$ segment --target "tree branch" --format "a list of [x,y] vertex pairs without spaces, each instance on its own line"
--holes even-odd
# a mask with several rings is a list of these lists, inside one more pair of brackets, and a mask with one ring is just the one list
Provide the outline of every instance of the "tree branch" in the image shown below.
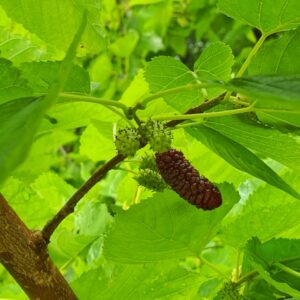
[[79,188],[67,202],[51,220],[46,224],[42,230],[42,235],[46,243],[49,243],[52,234],[58,226],[67,216],[73,212],[76,205],[89,190],[106,175],[108,171],[109,171],[113,168],[119,163],[124,160],[125,157],[121,155],[116,155],[99,169]]
[[55,299],[66,300],[76,300],[77,298],[64,278],[48,256],[46,244],[39,232],[34,232],[30,231],[6,201],[4,197],[0,193],[0,261],[14,278],[18,283],[30,299],[36,299],[51,300]]
[[[119,163],[125,159],[125,156],[120,155],[116,155],[93,174],[73,195],[54,217],[46,224],[42,230],[42,234],[44,241],[48,244],[51,236],[55,230],[59,225],[69,214],[73,213],[74,209],[77,204],[88,191],[98,182],[112,169]],[[221,102],[225,94],[209,101],[204,102],[198,106],[187,111],[186,114],[191,114],[200,113],[205,111],[215,106]],[[167,127],[173,127],[185,120],[174,120],[167,123]],[[146,145],[141,145],[141,148],[145,146]]]

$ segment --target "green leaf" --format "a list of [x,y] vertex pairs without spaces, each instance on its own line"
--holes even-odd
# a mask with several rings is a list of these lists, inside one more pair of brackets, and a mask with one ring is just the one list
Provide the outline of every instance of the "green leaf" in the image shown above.
[[[289,195],[270,186],[265,186],[252,193],[245,203],[238,206],[235,214],[229,217],[225,220],[221,231],[222,239],[234,247],[242,247],[251,237],[256,236],[263,241],[266,241],[271,239],[286,232],[300,224],[299,216],[300,210],[300,203],[290,196]],[[292,183],[296,175],[292,175],[288,177]]]
[[[41,228],[61,207],[74,191],[74,188],[68,184],[61,178],[58,175],[51,172],[48,172],[41,175],[33,182],[29,184],[11,177],[7,179],[7,180],[1,189],[1,191],[12,206],[24,222],[31,228]],[[47,209],[43,208],[47,207]]]
[[[158,92],[185,85],[198,83],[202,80],[226,80],[230,78],[230,74],[233,61],[233,56],[230,47],[221,42],[217,42],[210,45],[204,50],[196,62],[194,67],[196,71],[192,71],[182,63],[174,58],[170,57],[156,57],[146,65],[145,73],[145,77],[149,85],[151,92]],[[199,104],[204,98],[203,92],[199,88],[195,88],[164,96],[165,101],[171,106],[182,112],[183,112],[190,108]],[[218,82],[213,83],[218,88],[206,89],[210,98],[218,95],[223,92],[223,85]]]
[[300,4],[298,0],[255,0],[251,1],[227,0],[219,0],[218,5],[220,10],[227,15],[242,22],[243,22],[260,29],[264,34],[268,34],[292,29],[300,25]]
[[[162,57],[156,57],[150,62],[146,65],[145,73],[145,77],[149,85],[150,89],[153,93],[173,88],[180,86],[183,86],[187,84],[196,83],[195,78],[192,72],[189,68],[179,61],[174,58],[170,57]],[[203,99],[203,95],[199,89],[197,90],[190,90],[166,96],[164,98],[167,103],[182,112],[186,111],[189,108],[195,106],[200,103],[201,99]]]
[[[259,273],[263,279],[264,279],[273,286],[280,291],[285,293],[291,296],[299,298],[300,296],[300,292],[297,290],[293,288],[288,284],[285,282],[280,282],[273,278],[270,268],[269,268],[265,257],[264,256],[263,250],[263,246],[259,240],[260,239],[254,238],[253,239],[249,241],[246,248],[246,252],[248,257],[249,258],[252,265]],[[299,244],[298,242],[298,246],[299,248]],[[275,250],[274,248],[273,251]]]
[[0,104],[18,98],[24,97],[28,97],[32,95],[32,90],[28,85],[26,79],[22,78],[20,70],[14,67],[11,62],[3,58],[0,58]]
[[223,42],[216,42],[211,44],[202,52],[200,56],[195,63],[194,68],[195,72],[201,81],[202,79],[206,80],[226,80],[230,79],[231,72],[231,68],[234,62],[234,59],[231,48]]
[[131,55],[135,48],[139,39],[139,35],[137,31],[133,30],[129,30],[126,34],[125,36],[120,37],[112,44],[110,46],[111,51],[116,55],[122,57],[128,57]]
[[44,45],[35,41],[30,40],[27,35],[25,36],[8,31],[5,27],[0,26],[0,49],[1,57],[11,60],[14,64],[19,64],[23,62],[36,61],[55,59],[58,55],[54,50],[46,49]]
[[89,158],[95,162],[108,159],[116,153],[115,146],[113,140],[113,126],[111,123],[98,121],[94,120],[85,130],[81,136],[80,143],[80,154],[85,155]]
[[52,118],[52,122],[48,119],[43,120],[39,129],[40,134],[51,131],[56,130],[67,129],[71,129],[86,126],[90,124],[92,120],[109,121],[114,122],[118,121],[120,117],[109,110],[108,108],[98,104],[93,103],[79,102],[72,102],[70,103],[58,103],[53,106],[48,112],[48,116]]
[[216,232],[221,221],[237,200],[238,196],[230,184],[225,184],[220,186],[224,204],[220,208],[209,212],[200,210],[189,204],[172,191],[167,191],[163,193],[157,193],[151,198],[135,206],[131,207],[129,211],[121,212],[117,217],[113,228],[106,238],[104,246],[104,254],[107,259],[114,261],[129,263],[143,263],[182,258],[192,255],[197,255],[206,244],[212,239]]
[[143,265],[116,265],[113,270],[111,275],[109,276],[100,268],[87,272],[71,284],[78,297],[84,299],[122,299],[126,300],[135,299],[142,299],[149,300],[156,299],[177,300],[192,299],[196,294],[199,286],[203,280],[199,274],[190,272],[180,267],[169,264],[145,264]]
[[262,125],[249,119],[245,116],[231,116],[227,117],[215,118],[208,119],[205,123],[206,126],[215,130],[238,143],[259,153],[266,157],[269,157],[293,169],[300,171],[300,145],[297,140],[273,128]]
[[252,75],[267,74],[271,74],[286,75],[295,74],[299,73],[300,67],[300,61],[294,58],[297,57],[300,45],[300,29],[298,29],[293,31],[282,33],[282,35],[275,39],[271,39],[265,42],[254,57],[250,65],[248,70],[248,74]]
[[62,90],[67,79],[72,66],[72,61],[75,55],[77,45],[86,24],[86,18],[84,17],[80,26],[69,48],[65,58],[60,67],[57,78],[51,85],[45,98],[40,98],[36,99],[32,98],[23,98],[8,102],[0,105],[0,118],[1,122],[0,134],[1,138],[0,143],[0,169],[2,170],[0,176],[0,183],[9,175],[11,171],[23,161],[27,154],[32,143],[35,133],[44,114],[56,99],[60,91]]
[[0,141],[0,167],[1,169],[0,178],[1,183],[10,173],[15,167],[21,163],[27,154],[40,121],[45,109],[45,103],[42,98],[37,99],[31,98],[22,98],[17,100],[11,101],[0,105],[0,118],[1,122],[0,133],[1,138]]
[[233,91],[238,92],[253,99],[253,100],[257,100],[257,106],[261,107],[271,107],[277,107],[285,109],[300,109],[300,74],[295,74],[293,75],[279,76],[275,75],[265,76],[264,75],[247,77],[240,78],[236,78],[227,83],[226,86],[229,90]]
[[[35,93],[46,93],[50,85],[55,81],[58,71],[60,67],[61,63],[57,62],[34,62],[30,63],[25,63],[21,64],[20,68],[23,77],[27,79],[29,87],[33,89]],[[76,65],[72,65],[72,68],[70,74],[67,79],[66,83],[63,90],[65,92],[74,92],[86,94],[90,94],[90,82],[88,72]]]
[[80,4],[75,1],[69,0],[55,2],[39,0],[35,1],[29,0],[1,0],[1,5],[6,12],[8,16],[17,22],[21,23],[24,27],[48,43],[55,46],[59,49],[66,51],[71,42],[73,37],[77,31],[78,26],[81,22],[83,11],[87,6],[89,9],[89,21],[81,42],[86,52],[91,53],[96,53],[103,49],[104,45],[104,41],[102,36],[99,14],[100,9],[98,5],[89,5],[85,3]]
[[[283,33],[279,38],[270,40],[264,43],[252,61],[249,67],[249,75],[270,74],[287,75],[299,73],[300,67],[300,60],[294,59],[298,54],[298,50],[300,47],[300,30],[298,29],[294,31]],[[300,127],[300,113],[291,113],[264,111],[257,114],[262,121],[284,127]],[[269,106],[273,106],[271,102]]]
[[254,154],[242,145],[229,138],[222,134],[212,129],[202,125],[201,125],[196,128],[188,128],[186,131],[199,140],[209,148],[228,162],[236,168],[252,175],[263,180],[272,185],[287,192],[296,198],[300,200],[300,195],[266,164]]

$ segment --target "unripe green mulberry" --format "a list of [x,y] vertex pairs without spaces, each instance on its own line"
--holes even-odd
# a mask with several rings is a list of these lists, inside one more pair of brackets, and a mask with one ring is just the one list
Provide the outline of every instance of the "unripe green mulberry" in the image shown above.
[[167,186],[166,184],[160,175],[160,174],[150,169],[141,169],[139,172],[137,177],[135,177],[136,180],[140,185],[145,187],[151,190],[160,192],[164,190]]
[[142,160],[139,167],[140,170],[144,169],[148,169],[158,172],[158,170],[156,164],[155,158],[154,156],[146,155],[143,158],[142,156]]
[[236,286],[231,282],[226,282],[222,288],[214,298],[214,300],[245,300],[246,298],[240,294]]
[[153,150],[153,151],[158,152],[162,152],[166,151],[171,148],[172,136],[172,134],[170,130],[166,128],[165,124],[159,121],[152,120],[150,119],[145,123],[141,125],[140,130],[142,138],[144,143],[148,142]]
[[140,139],[141,137],[138,130],[134,128],[126,128],[124,129],[119,129],[117,134],[115,138],[115,145],[117,150],[119,154],[121,154],[125,156],[133,156],[140,147]]

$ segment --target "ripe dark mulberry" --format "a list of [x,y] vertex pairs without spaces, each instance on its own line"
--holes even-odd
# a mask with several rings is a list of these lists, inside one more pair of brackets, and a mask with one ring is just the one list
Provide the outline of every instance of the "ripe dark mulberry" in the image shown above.
[[185,159],[183,153],[174,149],[171,149],[162,153],[156,153],[156,163],[159,171],[162,177],[166,182],[176,192],[190,203],[205,210],[211,210],[218,207],[222,204],[222,197],[217,187],[215,186],[204,177],[200,175],[198,171],[191,165],[189,161]]

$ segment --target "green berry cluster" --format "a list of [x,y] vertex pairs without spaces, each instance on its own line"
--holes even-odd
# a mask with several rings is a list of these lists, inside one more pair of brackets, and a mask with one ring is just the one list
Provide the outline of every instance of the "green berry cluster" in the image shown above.
[[163,122],[153,120],[149,119],[146,123],[143,123],[140,127],[140,132],[144,143],[148,142],[150,145],[153,151],[158,152],[162,152],[166,151],[171,148],[172,136],[172,135],[171,131],[167,128]]
[[115,145],[117,150],[119,154],[121,154],[125,156],[134,156],[136,152],[140,147],[141,143],[141,136],[138,129],[132,128],[125,128],[123,129],[119,129],[115,137]]
[[159,174],[159,173],[156,172],[150,169],[141,169],[143,170],[139,170],[138,176],[135,178],[136,180],[140,185],[145,187],[151,190],[160,192],[164,190],[167,187],[165,183]]
[[165,182],[159,173],[157,169],[154,157],[149,155],[146,155],[142,160],[140,164],[138,175],[134,178],[140,185],[145,187],[153,191],[162,192],[167,186]]
[[226,282],[222,288],[218,293],[214,299],[215,300],[245,300],[246,298],[240,294],[236,286],[235,286],[233,282]]

